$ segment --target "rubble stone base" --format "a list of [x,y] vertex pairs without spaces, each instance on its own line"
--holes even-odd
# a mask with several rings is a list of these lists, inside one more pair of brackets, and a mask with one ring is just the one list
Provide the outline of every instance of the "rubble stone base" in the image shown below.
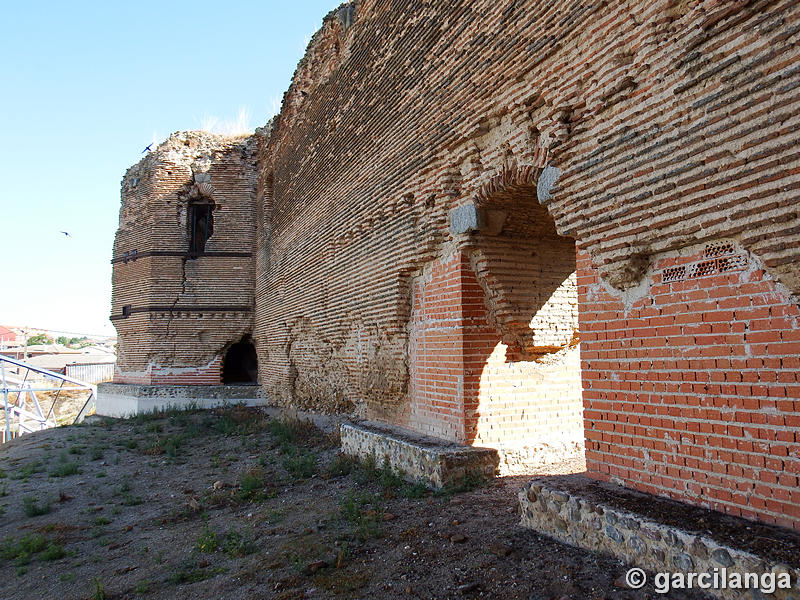
[[571,460],[582,459],[585,455],[585,448],[582,442],[552,442],[550,443],[539,443],[521,446],[517,445],[498,445],[496,448],[500,458],[499,471],[500,476],[531,474],[532,470],[544,466]]
[[437,489],[461,484],[466,478],[485,479],[495,477],[499,461],[497,451],[493,449],[469,447],[424,436],[402,429],[381,424],[369,423],[351,424],[341,424],[341,449],[344,454],[361,458],[374,457],[379,468],[387,459],[389,465],[411,481],[423,482]]
[[537,478],[523,487],[519,494],[523,525],[561,541],[590,550],[613,554],[628,563],[656,573],[716,573],[720,580],[735,581],[734,573],[789,574],[792,589],[778,589],[771,595],[763,595],[758,591],[739,589],[707,589],[708,593],[721,598],[800,600],[800,535],[790,530],[758,523],[599,482],[580,474]]
[[211,408],[228,404],[243,404],[249,406],[261,406],[266,405],[267,400],[258,386],[246,385],[171,386],[139,385],[105,383],[99,385],[96,406],[96,415],[123,418],[154,411],[175,408],[188,408],[194,406],[198,408]]

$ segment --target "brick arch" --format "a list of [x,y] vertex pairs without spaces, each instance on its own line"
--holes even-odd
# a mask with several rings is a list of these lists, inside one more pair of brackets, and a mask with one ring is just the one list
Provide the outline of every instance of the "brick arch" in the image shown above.
[[512,348],[510,356],[533,359],[577,343],[577,286],[575,278],[575,241],[558,233],[554,219],[537,198],[537,183],[543,170],[538,166],[507,164],[477,190],[475,203],[490,225],[464,239],[464,248],[485,294],[490,324],[498,330],[504,342]]
[[559,235],[554,218],[538,199],[537,186],[543,170],[539,167],[508,165],[480,188],[476,202],[480,209],[502,215],[503,225],[499,230],[482,232],[472,236],[464,247],[476,279],[484,293],[487,325],[496,332],[494,336],[475,335],[465,351],[465,357],[481,358],[468,368],[465,386],[473,392],[465,400],[466,439],[468,443],[497,448],[501,455],[501,470],[512,472],[527,465],[580,455],[583,450],[582,408],[575,239]]
[[552,216],[537,200],[536,186],[543,167],[508,161],[473,189],[477,227],[455,234],[450,244],[443,245],[444,255],[429,265],[413,283],[409,346],[410,396],[408,423],[415,429],[468,444],[494,447],[501,453],[501,469],[506,473],[539,462],[580,455],[583,448],[582,409],[577,323],[577,299],[575,241],[558,235]]
[[515,162],[505,162],[497,173],[481,184],[476,190],[475,199],[478,204],[485,206],[491,206],[497,199],[509,194],[513,190],[522,186],[532,186],[535,190],[544,168],[538,164],[529,164],[519,165]]

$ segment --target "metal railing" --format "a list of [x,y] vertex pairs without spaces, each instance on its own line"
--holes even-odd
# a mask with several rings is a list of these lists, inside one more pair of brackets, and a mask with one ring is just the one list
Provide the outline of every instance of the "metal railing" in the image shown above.
[[[34,366],[0,354],[0,380],[5,420],[2,436],[3,442],[24,434],[57,426],[56,407],[63,392],[79,391],[88,392],[88,397],[72,423],[81,423],[95,403],[97,395],[97,386],[67,376]],[[44,411],[37,393],[55,394],[52,402]]]

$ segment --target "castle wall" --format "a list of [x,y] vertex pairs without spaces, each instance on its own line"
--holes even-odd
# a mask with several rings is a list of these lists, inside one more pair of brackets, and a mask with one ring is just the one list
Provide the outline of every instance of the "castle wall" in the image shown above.
[[[663,299],[650,280],[663,257],[722,240],[732,240],[784,295],[779,306],[795,306],[800,289],[797,196],[800,157],[795,149],[800,133],[800,59],[795,43],[800,22],[800,7],[788,1],[675,1],[595,3],[454,1],[425,3],[361,1],[355,10],[331,13],[301,62],[261,159],[260,194],[265,200],[259,235],[265,250],[257,256],[255,329],[263,384],[274,402],[407,424],[455,439],[513,439],[523,406],[504,414],[497,407],[523,397],[490,381],[496,367],[530,388],[544,356],[574,364],[574,344],[580,341],[590,474],[696,503],[710,502],[691,480],[690,468],[661,474],[686,453],[675,440],[645,460],[641,445],[665,432],[677,440],[683,419],[660,431],[601,440],[620,421],[650,411],[629,399],[614,405],[607,388],[598,389],[598,370],[647,382],[657,377],[649,360],[673,351],[669,334],[660,337],[661,350],[636,350],[642,360],[630,361],[625,353],[651,342],[647,327],[616,327],[614,341],[582,338],[583,332],[645,306],[658,312]],[[714,502],[719,509],[797,526],[796,499],[785,493],[798,479],[793,467],[798,450],[797,406],[786,399],[780,408],[758,403],[758,419],[783,418],[782,428],[758,427],[761,444],[747,451],[753,471],[745,476],[723,465],[724,436],[707,436],[691,443],[711,461],[702,473],[714,473],[713,484],[697,483],[710,494],[736,494]],[[526,253],[526,235],[549,220],[555,234],[552,249],[571,237],[580,254],[577,333],[569,301],[555,302],[565,317],[548,333],[547,311],[534,318],[556,290],[574,298],[574,285],[540,293],[554,284]],[[786,398],[793,388],[783,367],[771,360],[769,345],[746,343],[739,331],[728,347],[731,357],[759,361]],[[450,230],[452,209],[471,203],[480,210],[506,213],[500,232]],[[449,287],[453,276],[462,288],[443,322],[422,327],[419,315],[434,294]],[[730,394],[691,388],[691,402],[731,404],[763,395],[752,387]],[[478,302],[462,257],[451,270],[435,275],[454,257],[464,250],[483,296]],[[678,304],[700,324],[704,298],[691,294]],[[783,477],[781,506],[759,486],[772,476]],[[794,336],[796,321],[766,322],[771,336]],[[736,409],[699,414],[694,422],[736,420]],[[694,335],[699,355],[721,351],[714,337]],[[448,343],[448,326],[455,331],[456,345],[420,354],[420,342]],[[732,364],[711,370],[732,386],[741,372]],[[473,302],[484,305],[486,325],[464,319]],[[772,458],[772,446],[788,453],[772,471],[758,463]],[[527,402],[547,408],[549,400],[533,394]],[[488,396],[497,404],[485,413],[479,408]],[[481,356],[482,368],[469,363],[473,355]],[[484,379],[468,385],[477,368]],[[609,310],[595,310],[598,296]],[[493,363],[505,352],[502,368]]]
[[[581,3],[529,0],[436,0],[429,2],[363,0],[332,12],[312,40],[272,128],[246,141],[174,136],[126,176],[115,254],[113,314],[121,338],[119,381],[172,382],[215,378],[224,347],[252,330],[263,390],[273,404],[380,420],[466,443],[500,446],[509,457],[547,454],[547,448],[581,449],[581,399],[590,476],[739,515],[800,528],[797,311],[800,288],[800,152],[800,6],[790,0],[669,0]],[[179,210],[208,183],[222,207],[210,242],[218,254],[187,259],[186,217]],[[127,305],[140,310],[119,319]]]

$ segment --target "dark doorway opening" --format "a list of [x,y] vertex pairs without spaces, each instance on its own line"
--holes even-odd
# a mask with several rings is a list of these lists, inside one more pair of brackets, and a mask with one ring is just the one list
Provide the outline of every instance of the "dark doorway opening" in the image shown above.
[[222,367],[222,384],[258,384],[258,366],[256,350],[252,342],[246,339],[234,344],[228,350],[223,360]]
[[204,200],[202,201],[194,201],[189,206],[189,216],[190,254],[195,255],[204,253],[207,240],[213,235],[213,217],[214,203]]

